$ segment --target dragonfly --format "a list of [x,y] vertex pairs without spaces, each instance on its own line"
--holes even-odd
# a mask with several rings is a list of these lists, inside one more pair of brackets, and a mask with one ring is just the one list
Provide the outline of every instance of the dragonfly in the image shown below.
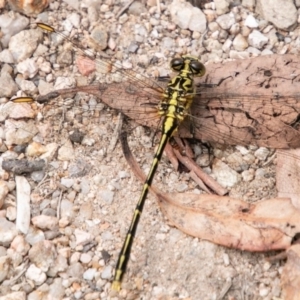
[[[79,47],[64,34],[45,24],[39,22],[37,26],[49,33],[58,35],[64,40],[72,42],[73,47],[83,57],[92,58],[99,70],[112,70],[115,74],[119,74],[120,82],[107,84],[97,84],[91,86],[55,91],[49,94],[35,98],[27,97],[18,98],[13,102],[30,102],[49,103],[54,105],[65,104],[59,100],[53,104],[50,100],[58,96],[78,91],[83,91],[97,95],[111,107],[118,110],[144,125],[157,128],[158,118],[161,130],[161,138],[136,208],[117,263],[115,275],[112,287],[116,290],[120,290],[122,278],[125,273],[134,237],[143,207],[156,170],[166,144],[170,137],[176,133],[182,136],[193,137],[199,135],[205,139],[214,139],[219,142],[229,144],[252,144],[272,146],[272,139],[276,148],[286,148],[297,144],[299,133],[294,127],[296,118],[294,115],[292,121],[280,122],[281,128],[264,132],[261,128],[267,128],[267,124],[263,124],[252,116],[254,106],[260,106],[264,102],[264,110],[273,112],[278,110],[285,103],[286,115],[291,112],[293,103],[286,102],[289,98],[277,94],[269,95],[249,95],[238,93],[220,93],[216,87],[215,92],[206,91],[210,88],[202,87],[195,88],[193,77],[204,76],[205,68],[197,57],[186,55],[180,58],[174,58],[171,62],[171,68],[179,73],[166,84],[155,81],[133,71],[123,70],[120,65],[104,58],[94,59],[93,55]],[[236,114],[235,125],[241,125],[239,134],[235,135],[229,124],[222,124],[220,120],[220,110],[222,119],[227,113]],[[286,139],[279,139],[284,135]],[[294,135],[292,139],[291,131]],[[244,115],[247,119],[243,120]]]

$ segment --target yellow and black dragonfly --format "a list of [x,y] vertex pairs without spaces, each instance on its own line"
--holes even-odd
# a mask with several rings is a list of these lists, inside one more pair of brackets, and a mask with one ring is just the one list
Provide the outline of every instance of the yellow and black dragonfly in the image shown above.
[[[187,55],[171,60],[171,67],[177,74],[167,84],[155,81],[133,71],[124,70],[121,65],[102,58],[94,59],[93,55],[81,48],[66,36],[48,25],[41,23],[37,23],[38,27],[51,34],[55,34],[72,43],[74,49],[84,58],[90,58],[95,64],[97,70],[105,72],[111,71],[120,82],[98,83],[84,87],[58,90],[37,98],[23,97],[15,99],[14,103],[29,102],[48,103],[53,106],[64,105],[64,101],[55,100],[56,97],[81,91],[96,95],[111,107],[129,116],[137,122],[150,127],[157,127],[160,122],[161,138],[146,180],[139,199],[117,263],[113,285],[113,289],[120,290],[121,281],[126,269],[130,254],[130,250],[147,194],[166,144],[171,136],[177,131],[180,136],[200,138],[224,144],[233,144],[267,146],[277,148],[288,148],[300,145],[298,126],[299,112],[297,111],[298,105],[298,98],[294,95],[282,95],[275,89],[266,91],[267,80],[272,76],[262,66],[256,73],[265,78],[265,83],[259,87],[264,88],[264,92],[258,91],[249,95],[245,86],[239,86],[233,87],[232,82],[238,82],[237,78],[240,73],[236,68],[233,75],[223,74],[222,76],[211,73],[206,74],[203,86],[196,87],[193,77],[203,77],[206,69],[197,57]],[[248,75],[248,88],[256,89],[254,83],[259,81],[257,76],[253,82]],[[97,107],[86,107],[81,110],[95,110]],[[212,90],[209,86],[215,79],[216,85]],[[192,134],[190,130],[192,126]]]

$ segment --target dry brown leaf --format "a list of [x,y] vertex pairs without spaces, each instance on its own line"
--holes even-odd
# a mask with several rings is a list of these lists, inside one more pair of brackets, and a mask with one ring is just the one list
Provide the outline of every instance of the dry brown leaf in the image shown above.
[[266,251],[282,249],[287,249],[291,244],[293,237],[300,231],[300,212],[296,209],[288,198],[278,198],[261,201],[253,205],[241,200],[213,195],[179,194],[164,194],[155,192],[161,208],[171,224],[187,234],[219,244],[228,247],[242,250],[253,251]]
[[300,186],[299,182],[300,166],[300,148],[296,149],[283,150],[277,151],[277,157],[276,180],[276,184],[278,192],[278,197],[287,197],[291,198],[294,206],[300,211]]
[[284,267],[281,278],[282,294],[283,299],[286,300],[300,300],[300,289],[299,291],[300,283],[300,245],[294,245],[288,249],[287,252],[287,261]]

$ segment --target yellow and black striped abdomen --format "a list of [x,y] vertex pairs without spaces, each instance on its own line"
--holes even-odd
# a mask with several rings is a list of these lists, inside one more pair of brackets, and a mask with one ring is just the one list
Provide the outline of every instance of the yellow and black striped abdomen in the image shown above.
[[169,139],[188,113],[194,97],[194,91],[193,76],[203,76],[205,72],[205,69],[203,65],[197,58],[190,56],[184,56],[181,58],[176,58],[171,61],[171,67],[180,73],[172,79],[165,90],[158,108],[159,115],[163,117],[162,128],[162,133],[158,148],[154,156],[149,173],[144,183],[142,191],[134,212],[134,214],[118,259],[114,280],[112,286],[113,290],[120,290],[122,278],[126,270],[134,237],[150,186],[151,186],[158,164],[161,159],[164,149]]

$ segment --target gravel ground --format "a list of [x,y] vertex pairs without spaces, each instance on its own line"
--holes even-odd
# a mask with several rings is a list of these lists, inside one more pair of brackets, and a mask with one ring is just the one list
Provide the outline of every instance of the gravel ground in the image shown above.
[[[0,299],[254,299],[281,299],[280,277],[283,263],[271,264],[265,260],[265,254],[243,252],[225,248],[189,236],[170,226],[161,213],[154,197],[149,196],[137,232],[128,268],[120,294],[111,293],[110,289],[114,268],[136,202],[139,196],[141,185],[132,174],[124,158],[119,143],[112,151],[110,145],[118,119],[117,113],[102,105],[97,119],[84,114],[79,121],[67,113],[64,120],[60,114],[42,111],[32,120],[40,107],[10,112],[9,116],[27,119],[5,121],[6,115],[2,117],[1,139],[1,159],[31,157],[41,157],[47,160],[46,170],[33,172],[25,178],[1,170],[0,253]],[[2,105],[13,96],[44,94],[52,90],[91,82],[94,78],[81,76],[73,63],[72,44],[56,47],[59,41],[52,41],[39,30],[28,31],[28,22],[42,21],[67,34],[94,32],[98,39],[98,49],[126,68],[148,75],[165,75],[169,73],[168,64],[173,55],[189,53],[199,56],[204,63],[239,59],[268,54],[298,53],[298,12],[292,1],[220,1],[194,1],[201,9],[180,1],[160,1],[160,9],[154,1],[134,2],[129,9],[120,14],[126,3],[119,1],[80,0],[74,1],[54,1],[37,17],[31,19],[2,7],[0,18],[2,33],[0,58],[1,66],[0,81],[2,85],[0,97]],[[229,147],[215,146],[214,155],[226,164],[221,171],[228,171],[233,181],[225,182],[231,188],[230,195],[253,201],[274,196],[275,183],[273,166],[261,167],[274,153],[269,149],[253,147]],[[163,158],[153,183],[164,192],[201,192],[186,173],[178,173],[173,170],[167,159]],[[152,136],[148,129],[136,125],[130,134],[130,147],[144,171],[148,170],[153,155]],[[198,164],[204,164],[208,156],[205,148],[200,143],[193,146]],[[85,134],[82,143],[71,144],[68,134],[78,128]],[[17,201],[16,184],[24,187],[25,195]],[[249,167],[242,172],[235,164],[242,161]],[[12,147],[12,145],[30,143],[24,154],[21,147]],[[13,134],[16,127],[23,134]],[[91,96],[87,102],[96,100]]]

